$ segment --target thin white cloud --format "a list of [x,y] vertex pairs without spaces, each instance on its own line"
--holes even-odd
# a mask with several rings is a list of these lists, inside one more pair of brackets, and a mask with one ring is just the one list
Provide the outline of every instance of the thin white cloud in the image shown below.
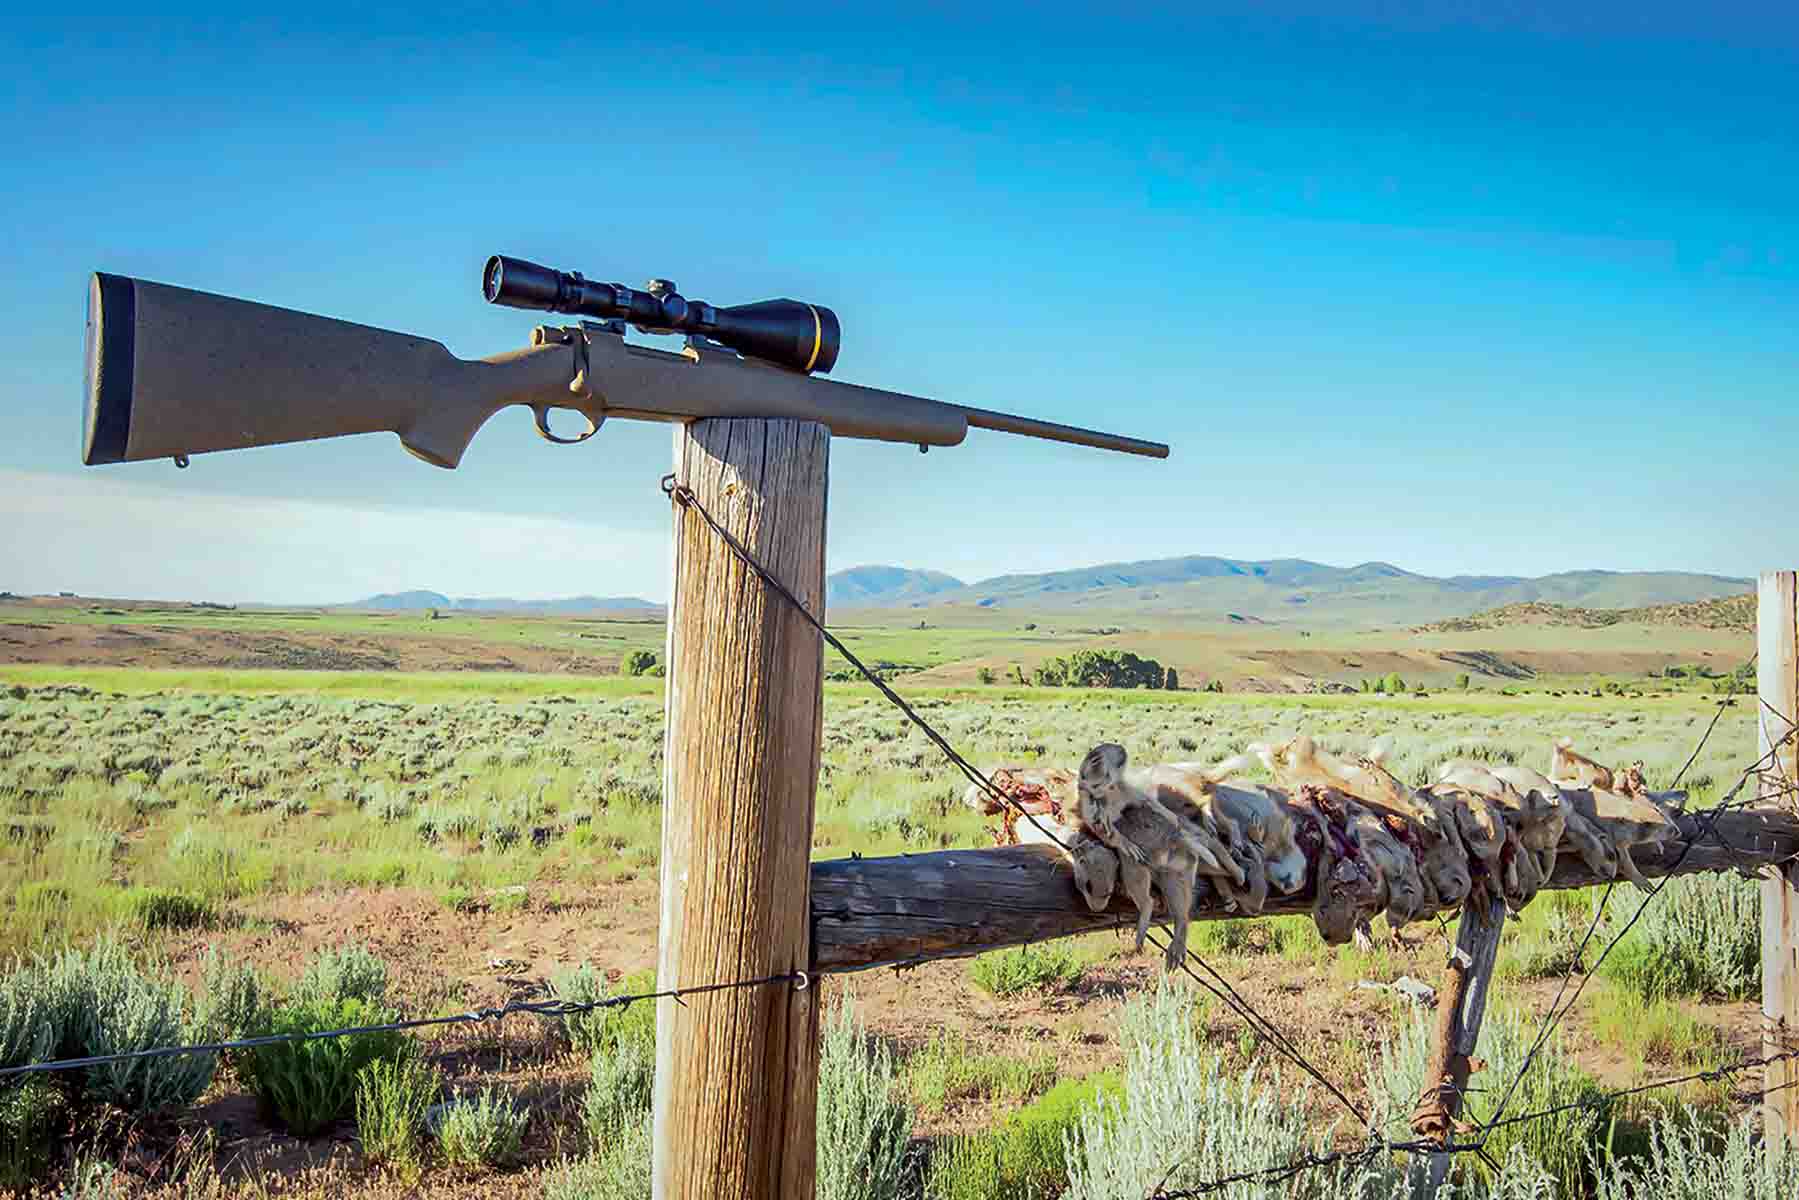
[[459,596],[506,596],[535,599],[582,594],[666,599],[668,538],[563,519],[435,509],[376,508],[283,499],[191,493],[108,478],[0,469],[0,589],[23,593],[73,591],[84,595],[179,600],[327,603],[357,599],[377,592],[421,588]]

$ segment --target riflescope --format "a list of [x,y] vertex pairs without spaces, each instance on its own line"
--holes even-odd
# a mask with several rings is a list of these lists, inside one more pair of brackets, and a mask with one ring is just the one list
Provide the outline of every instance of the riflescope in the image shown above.
[[579,272],[564,272],[519,259],[496,255],[487,260],[483,274],[483,293],[488,302],[513,307],[579,315],[604,320],[622,320],[647,333],[697,333],[745,355],[801,372],[829,372],[836,361],[841,335],[839,320],[829,308],[787,298],[724,307],[682,297],[670,281],[653,279],[642,289],[585,279]]

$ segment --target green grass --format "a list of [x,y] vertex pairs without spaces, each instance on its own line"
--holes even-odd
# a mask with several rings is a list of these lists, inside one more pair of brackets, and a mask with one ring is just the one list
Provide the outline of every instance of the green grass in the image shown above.
[[1611,987],[1591,1000],[1588,1019],[1596,1038],[1626,1054],[1638,1068],[1650,1064],[1680,1067],[1712,1066],[1728,1057],[1728,1047],[1720,1031],[1698,1019],[1677,1003],[1666,999],[1646,999],[1627,989]]
[[632,677],[498,672],[401,672],[300,670],[175,669],[47,666],[24,664],[0,665],[0,685],[85,687],[100,692],[133,695],[164,692],[250,696],[294,695],[367,699],[399,699],[415,702],[464,699],[536,699],[562,696],[610,698],[661,695],[661,680]]
[[946,1139],[933,1149],[924,1180],[925,1200],[1026,1200],[1057,1194],[1066,1182],[1064,1146],[1067,1136],[1076,1128],[1081,1111],[1120,1096],[1123,1082],[1116,1071],[1097,1075],[1063,1080],[1037,1099],[1004,1117],[992,1129],[968,1136]]
[[1061,989],[1081,977],[1083,965],[1077,952],[1064,941],[1048,944],[996,951],[978,956],[968,966],[968,977],[975,986],[997,997],[1010,997],[1029,992]]
[[[234,905],[256,896],[352,886],[417,888],[462,905],[534,905],[543,891],[654,877],[660,845],[662,702],[639,682],[451,674],[424,677],[253,672],[189,677],[238,689],[189,691],[154,673],[114,672],[118,696],[56,688],[0,690],[0,885],[12,902],[0,907],[0,951],[62,945],[119,921],[140,919],[146,893],[182,894],[226,921]],[[1710,714],[1702,702],[1509,698],[1486,695],[1378,700],[1358,697],[975,689],[916,689],[918,709],[978,763],[1074,762],[1099,740],[1121,740],[1137,759],[1225,758],[1253,740],[1310,730],[1330,749],[1361,749],[1381,733],[1394,735],[1394,765],[1407,778],[1427,776],[1442,759],[1471,752],[1539,762],[1557,733],[1614,760],[1645,759],[1652,782],[1671,777]],[[990,843],[983,819],[958,802],[964,785],[934,747],[866,686],[829,686],[813,849],[816,856],[881,855]],[[1203,952],[1258,950],[1296,962],[1316,961],[1324,951],[1304,921],[1201,924],[1193,934]],[[1716,796],[1752,754],[1752,713],[1728,713],[1693,771],[1696,804]]]
[[956,1102],[979,1099],[1011,1107],[1049,1088],[1057,1079],[1057,1061],[1054,1052],[1046,1048],[1020,1056],[979,1052],[962,1037],[939,1033],[929,1043],[906,1061],[902,1074],[909,1093],[921,1112],[938,1113]]

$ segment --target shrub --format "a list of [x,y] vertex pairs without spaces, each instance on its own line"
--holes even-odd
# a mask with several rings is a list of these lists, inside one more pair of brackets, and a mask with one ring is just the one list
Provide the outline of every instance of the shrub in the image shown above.
[[1753,1116],[1730,1124],[1720,1148],[1717,1137],[1693,1114],[1677,1113],[1658,1120],[1651,1126],[1648,1154],[1614,1161],[1607,1170],[1597,1172],[1595,1200],[1732,1200],[1736,1198],[1781,1198],[1799,1195],[1799,1154],[1762,1143],[1755,1130]]
[[[1162,1183],[1172,1191],[1218,1176],[1257,1169],[1299,1157],[1329,1139],[1329,1132],[1310,1133],[1302,1094],[1283,1088],[1277,1073],[1265,1085],[1254,1068],[1227,1076],[1218,1055],[1206,1052],[1197,1033],[1192,993],[1166,980],[1155,991],[1128,1004],[1119,1020],[1126,1056],[1123,1095],[1081,1109],[1066,1149],[1069,1200],[1140,1200]],[[1346,1193],[1365,1186],[1369,1195],[1404,1194],[1396,1171],[1383,1165],[1354,1170],[1341,1166],[1310,1173],[1314,1194]]]
[[[202,990],[195,1021],[199,1038],[206,1043],[239,1040],[262,1029],[267,1016],[264,984],[253,966],[243,962],[232,963],[210,946],[203,962]],[[226,1051],[223,1057],[234,1067],[241,1061],[244,1051]]]
[[137,889],[127,894],[126,904],[132,920],[148,930],[169,929],[188,929],[211,926],[217,919],[217,909],[209,899],[184,892],[159,889]]
[[[397,1031],[279,1042],[254,1047],[239,1068],[240,1077],[252,1088],[269,1114],[281,1121],[294,1136],[308,1136],[354,1112],[359,1073],[373,1062],[407,1054],[408,1039]],[[360,999],[348,998],[333,1002],[289,1003],[271,1016],[266,1032],[277,1035],[311,1033],[329,1029],[379,1024],[391,1020],[394,1014]]]
[[0,1094],[0,1187],[13,1192],[24,1192],[41,1179],[49,1168],[51,1147],[56,1144],[60,1126],[66,1123],[62,1093],[43,1078],[25,1077],[23,1081],[8,1080]]
[[590,1084],[583,1101],[583,1123],[591,1146],[602,1146],[610,1142],[623,1129],[636,1123],[650,1111],[654,1086],[654,1054],[640,1045],[632,1044],[618,1048],[614,1053],[598,1052],[593,1057],[590,1070]]
[[1006,1200],[1055,1194],[1067,1180],[1063,1152],[1083,1110],[1120,1091],[1120,1081],[1114,1072],[1088,1078],[1064,1080],[1031,1104],[1007,1117],[995,1131],[954,1139],[934,1152],[924,1182],[926,1200]]
[[358,1133],[365,1155],[373,1161],[403,1167],[416,1166],[418,1148],[426,1132],[426,1117],[442,1086],[441,1074],[415,1054],[403,1053],[398,1057],[369,1063],[358,1075],[355,1104]]
[[45,1060],[52,1055],[61,1039],[60,1014],[46,985],[43,973],[35,967],[17,964],[0,982],[0,1067],[12,1067]]
[[913,1114],[897,1093],[895,1069],[890,1052],[881,1044],[870,1045],[847,1000],[832,1013],[822,1037],[818,1081],[816,1194],[819,1200],[896,1200],[901,1191],[903,1162],[913,1125]]
[[437,1131],[440,1148],[448,1162],[462,1166],[498,1166],[513,1161],[520,1148],[527,1115],[493,1089],[488,1087],[475,1099],[459,1099],[444,1107]]
[[[104,938],[86,952],[69,949],[43,967],[42,984],[58,1035],[52,1053],[57,1057],[82,1057],[124,1053],[186,1042],[195,1029],[187,1019],[188,994],[177,981],[158,982],[143,975],[120,944]],[[210,1081],[215,1063],[213,1054],[193,1054],[134,1059],[91,1067],[82,1073],[83,1098],[105,1102],[133,1112],[149,1112],[187,1104],[200,1095]]]
[[995,681],[995,675],[992,669],[986,666],[983,666],[978,669],[977,674],[978,681],[983,685],[992,685]]
[[1127,650],[1078,650],[1067,656],[1047,659],[1034,672],[1034,682],[1040,686],[1055,686],[1160,689],[1166,680],[1165,670],[1157,660],[1142,658]]
[[[615,1053],[628,1046],[645,1049],[653,1059],[655,1042],[655,1005],[648,1000],[622,1006],[590,1010],[565,1016],[544,1018],[577,1053],[588,1056],[598,1053]],[[616,992],[609,992],[602,975],[589,964],[584,964],[551,974],[550,993],[554,999],[577,1003],[592,1003],[608,996],[646,993],[655,990],[654,970],[636,973],[621,980]]]
[[634,650],[625,656],[620,669],[621,675],[640,676],[649,673],[658,665],[658,657],[655,652],[647,650]]
[[358,1000],[372,1007],[379,1007],[385,1002],[388,983],[388,968],[385,962],[360,945],[351,944],[336,948],[325,948],[320,951],[296,985],[290,997],[293,1004],[303,1007],[329,1006],[345,1000]]
[[[1708,873],[1670,880],[1598,968],[1601,974],[1645,999],[1690,996],[1744,999],[1759,996],[1761,987],[1760,902],[1757,884],[1725,873]],[[1609,921],[1615,931],[1635,909],[1625,905],[1623,912]]]
[[651,1200],[652,1130],[650,1115],[646,1113],[634,1122],[626,1126],[596,1152],[578,1161],[565,1163],[546,1181],[545,1200]]
[[1008,997],[1026,992],[1064,986],[1079,979],[1082,969],[1075,951],[1064,943],[1020,948],[993,952],[979,956],[969,965],[969,977],[975,985],[998,997]]
[[[1582,1101],[1589,1105],[1537,1120],[1495,1130],[1485,1142],[1489,1155],[1519,1176],[1548,1173],[1566,1195],[1583,1195],[1588,1162],[1586,1147],[1599,1139],[1610,1113],[1598,1100],[1604,1092],[1596,1080],[1575,1066],[1558,1029],[1538,1054],[1507,1105],[1506,1114],[1533,1112]],[[1380,1077],[1370,1080],[1370,1093],[1385,1099],[1388,1115],[1409,1114],[1421,1092],[1434,1035],[1434,1015],[1418,1009],[1401,1024],[1396,1040],[1380,1048]],[[1487,1097],[1486,1113],[1491,1111],[1517,1074],[1539,1032],[1539,1022],[1526,1013],[1500,1004],[1491,997],[1476,1053],[1487,1064],[1481,1076],[1500,1092]],[[1490,1170],[1475,1156],[1460,1156],[1453,1179],[1491,1184]]]

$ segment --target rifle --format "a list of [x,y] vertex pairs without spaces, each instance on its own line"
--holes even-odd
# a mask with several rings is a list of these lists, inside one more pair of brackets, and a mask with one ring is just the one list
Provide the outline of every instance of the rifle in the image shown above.
[[[483,270],[483,293],[491,303],[579,315],[576,325],[536,327],[529,346],[478,360],[461,360],[436,341],[258,303],[114,274],[95,273],[89,284],[82,461],[90,465],[173,457],[183,467],[191,454],[383,431],[395,433],[408,451],[429,464],[454,469],[483,423],[507,405],[528,406],[541,436],[560,445],[587,441],[608,417],[682,422],[710,418],[779,418],[820,422],[836,436],[935,446],[959,445],[970,426],[1159,458],[1169,453],[1162,444],[822,378],[836,363],[842,327],[831,309],[788,298],[727,307],[686,299],[665,279],[634,289],[495,255]],[[686,334],[685,347],[676,353],[625,341],[627,324],[642,332]],[[586,418],[587,429],[572,438],[551,432],[549,412],[570,409]]]

